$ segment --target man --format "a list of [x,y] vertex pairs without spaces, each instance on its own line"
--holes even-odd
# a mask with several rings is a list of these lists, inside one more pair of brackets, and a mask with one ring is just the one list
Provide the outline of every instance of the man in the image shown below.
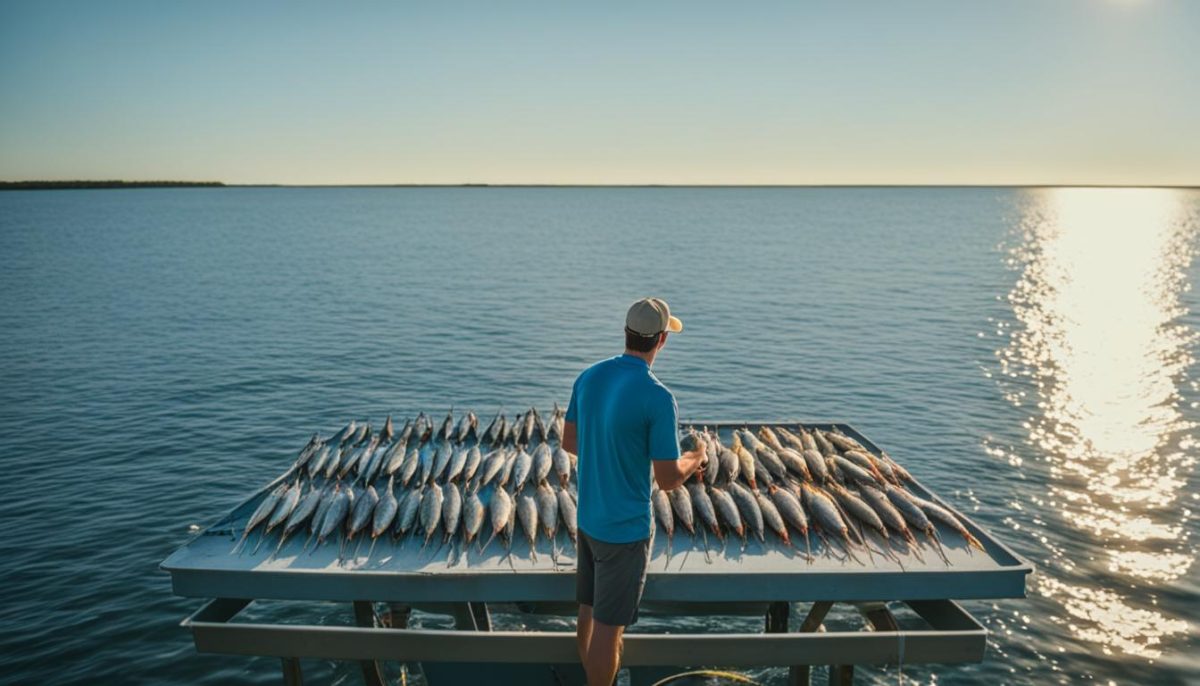
[[625,627],[635,622],[644,585],[652,531],[650,470],[661,489],[668,490],[680,486],[700,465],[706,448],[701,440],[693,450],[681,455],[678,433],[677,405],[672,394],[649,369],[670,333],[679,333],[683,326],[660,298],[646,298],[633,303],[626,316],[624,354],[594,364],[576,378],[565,418],[563,448],[578,455],[578,564],[576,591],[579,609],[576,639],[589,686],[610,686],[619,667],[622,636]]

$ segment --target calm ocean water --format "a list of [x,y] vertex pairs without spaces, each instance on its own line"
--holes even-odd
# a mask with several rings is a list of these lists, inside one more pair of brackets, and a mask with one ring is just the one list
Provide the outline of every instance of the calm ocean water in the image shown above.
[[[983,665],[905,669],[905,677],[924,683],[1196,683],[1200,674],[1196,438],[1200,398],[1196,365],[1199,192],[1139,189],[847,189],[263,189],[12,192],[0,194],[0,460],[6,480],[0,555],[5,597],[0,607],[0,681],[11,683],[277,683],[278,660],[198,655],[178,621],[199,603],[174,597],[158,563],[189,537],[189,527],[211,523],[278,472],[313,430],[333,431],[348,419],[468,406],[481,411],[565,402],[574,376],[586,364],[619,351],[624,307],[646,293],[665,297],[685,323],[654,367],[688,418],[833,418],[855,424],[933,488],[1037,565],[1028,600],[966,603],[994,632]],[[358,683],[356,665],[305,664],[311,680]],[[894,683],[895,671],[861,670],[862,678]]]

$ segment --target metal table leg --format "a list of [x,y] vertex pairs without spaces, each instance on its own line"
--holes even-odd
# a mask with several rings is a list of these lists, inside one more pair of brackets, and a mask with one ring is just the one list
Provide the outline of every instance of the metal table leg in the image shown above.
[[[813,604],[798,630],[802,633],[813,633],[819,630],[825,618],[832,607],[833,602],[821,601]],[[789,668],[788,686],[809,686],[811,682],[811,669],[809,665],[794,665]]]
[[281,658],[283,675],[283,679],[285,686],[302,686],[303,680],[299,659],[295,658]]
[[[371,601],[353,601],[356,624],[361,627],[375,628],[375,614]],[[360,660],[366,686],[383,686],[384,681],[378,660]]]

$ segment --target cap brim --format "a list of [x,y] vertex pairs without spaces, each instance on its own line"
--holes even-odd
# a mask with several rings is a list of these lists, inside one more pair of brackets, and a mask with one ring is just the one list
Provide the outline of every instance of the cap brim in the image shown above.
[[681,320],[674,316],[670,316],[667,328],[667,331],[674,333],[678,333],[683,330],[683,326]]

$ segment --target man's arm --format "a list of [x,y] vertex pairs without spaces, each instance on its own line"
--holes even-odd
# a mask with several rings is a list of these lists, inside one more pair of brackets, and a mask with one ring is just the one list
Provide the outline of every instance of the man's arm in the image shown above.
[[693,450],[684,453],[676,460],[653,460],[653,466],[655,480],[661,490],[671,490],[680,486],[699,468],[705,457],[705,444],[701,438]]
[[561,439],[561,447],[566,451],[573,454],[578,455],[577,434],[577,427],[575,422],[565,421],[563,427],[563,431]]

